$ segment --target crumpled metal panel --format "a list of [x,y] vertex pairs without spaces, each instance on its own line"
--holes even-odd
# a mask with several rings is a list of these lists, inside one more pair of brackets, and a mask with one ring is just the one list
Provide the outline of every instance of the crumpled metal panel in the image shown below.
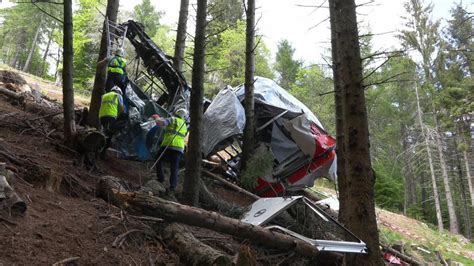
[[281,232],[306,242],[310,244],[319,251],[326,251],[364,254],[368,252],[366,244],[351,232],[327,214],[319,207],[310,200],[302,196],[293,196],[291,197],[284,197],[262,198],[259,199],[252,204],[250,210],[244,214],[241,220],[243,222],[258,226],[262,226],[270,222],[274,218],[290,207],[298,202],[302,202],[317,214],[323,221],[332,223],[349,234],[357,241],[353,242],[349,241],[330,240],[318,239],[313,239],[297,233],[286,228],[276,225],[272,225],[263,227],[267,229]]
[[244,215],[241,221],[255,225],[262,225],[269,221],[282,212],[297,202],[303,196],[296,196],[292,197],[282,197],[266,198],[262,198],[258,200],[253,203],[250,210],[246,213]]

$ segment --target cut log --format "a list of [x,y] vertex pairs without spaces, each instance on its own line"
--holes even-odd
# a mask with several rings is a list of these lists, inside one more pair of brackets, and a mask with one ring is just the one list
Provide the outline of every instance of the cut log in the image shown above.
[[0,93],[8,97],[18,101],[21,102],[25,101],[24,100],[24,96],[2,87],[0,87]]
[[180,257],[185,259],[189,264],[196,265],[232,265],[230,256],[218,251],[196,239],[187,229],[185,226],[174,223],[172,223],[164,227],[162,235],[163,239],[167,246],[177,252]]
[[260,199],[260,197],[238,186],[206,170],[202,170],[202,174],[203,172],[205,175],[210,177],[219,181],[226,186],[243,194],[255,200]]
[[131,213],[142,214],[158,217],[171,222],[177,222],[186,224],[210,229],[222,233],[232,235],[236,237],[247,239],[265,246],[286,251],[294,251],[304,256],[313,257],[318,254],[318,250],[308,243],[283,234],[271,231],[267,229],[242,222],[216,213],[193,207],[183,205],[144,194],[121,192],[115,189],[114,194],[114,198],[121,202],[125,203],[124,205]]
[[96,185],[96,196],[116,206],[122,206],[123,202],[119,199],[118,199],[113,191],[113,190],[118,191],[125,192],[128,190],[122,185],[123,181],[118,178],[111,176],[104,176],[99,178],[98,182]]
[[105,147],[106,139],[105,135],[103,134],[99,131],[94,128],[83,128],[83,130],[78,130],[76,133],[76,142],[78,146],[78,150],[80,153],[95,152],[99,152]]

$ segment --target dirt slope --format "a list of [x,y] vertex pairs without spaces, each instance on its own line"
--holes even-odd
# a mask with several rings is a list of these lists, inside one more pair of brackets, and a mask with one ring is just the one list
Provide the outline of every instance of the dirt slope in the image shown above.
[[165,248],[154,241],[142,246],[127,242],[123,248],[113,248],[112,244],[117,236],[127,231],[120,209],[115,208],[101,200],[83,193],[74,183],[70,184],[71,176],[84,180],[84,185],[93,190],[96,179],[102,172],[135,181],[138,176],[149,177],[142,163],[118,160],[113,158],[99,163],[100,171],[92,173],[75,165],[75,156],[67,151],[59,149],[41,134],[27,128],[22,122],[37,117],[37,115],[25,112],[7,102],[0,95],[0,145],[19,158],[30,161],[49,169],[51,182],[63,179],[63,185],[53,192],[54,185],[49,185],[49,180],[43,180],[34,172],[23,169],[0,156],[0,161],[7,161],[7,166],[15,170],[15,177],[12,183],[15,189],[28,205],[25,215],[10,215],[1,212],[0,217],[7,219],[0,222],[0,261],[0,265],[27,265],[38,264],[47,265],[71,257],[80,257],[79,262],[84,265],[97,264],[105,262],[109,265],[126,264],[139,264],[152,262],[178,262],[177,257],[169,252]]

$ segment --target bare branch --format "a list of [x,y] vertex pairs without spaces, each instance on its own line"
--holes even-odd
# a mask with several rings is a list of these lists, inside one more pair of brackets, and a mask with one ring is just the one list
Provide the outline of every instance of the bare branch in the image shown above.
[[59,22],[59,23],[64,24],[64,22],[56,17],[50,14],[44,10],[34,2],[30,2],[42,12],[48,16]]
[[329,17],[328,17],[323,20],[319,22],[315,25],[309,28],[309,30],[311,30],[315,28],[321,24],[329,20],[331,18]]
[[366,88],[371,87],[369,86],[381,85],[386,83],[395,82],[401,82],[399,81],[405,82],[409,82],[413,80],[391,80],[404,74],[406,74],[409,72],[402,72],[397,74],[396,74],[389,77],[380,81],[372,83],[363,86]]

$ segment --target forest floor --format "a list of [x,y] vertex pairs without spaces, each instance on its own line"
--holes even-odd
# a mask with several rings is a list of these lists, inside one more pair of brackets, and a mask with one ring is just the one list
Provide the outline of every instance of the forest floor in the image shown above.
[[[145,236],[130,237],[122,246],[116,244],[121,235],[129,231],[126,214],[121,210],[94,196],[95,184],[99,176],[110,175],[141,184],[153,177],[145,163],[123,160],[111,157],[98,161],[98,169],[90,171],[80,166],[76,155],[60,146],[53,144],[51,140],[26,125],[23,121],[34,121],[34,127],[41,127],[41,121],[38,114],[25,111],[19,106],[13,105],[4,97],[0,95],[0,145],[19,158],[42,166],[49,171],[49,180],[39,180],[32,171],[15,166],[11,167],[15,174],[12,184],[20,196],[26,201],[28,208],[24,215],[11,215],[0,211],[0,265],[14,265],[51,264],[66,259],[76,260],[81,265],[97,264],[114,265],[183,264],[175,253],[167,248],[165,243],[153,240]],[[444,258],[461,262],[467,265],[474,265],[474,245],[467,242],[464,238],[446,233],[439,233],[428,225],[402,215],[379,209],[377,211],[381,239],[389,244],[404,243],[406,253],[426,263],[434,262],[434,252],[439,250]],[[193,228],[193,232],[208,240],[209,245],[224,245],[230,255],[235,255],[239,248],[240,243],[227,236],[213,236],[208,230]],[[37,79],[32,76],[22,75],[33,89],[38,89],[51,98],[61,100],[61,89],[48,82]],[[251,203],[237,194],[217,188],[219,195],[243,207]],[[77,108],[87,104],[88,100],[80,96]],[[81,187],[90,188],[89,192],[79,189],[74,185],[78,182],[82,182]],[[318,187],[314,188],[330,194],[335,193],[327,188]],[[285,260],[284,256],[267,255],[281,262]],[[62,181],[60,187],[54,187],[58,180]],[[0,155],[0,161],[8,161]]]

